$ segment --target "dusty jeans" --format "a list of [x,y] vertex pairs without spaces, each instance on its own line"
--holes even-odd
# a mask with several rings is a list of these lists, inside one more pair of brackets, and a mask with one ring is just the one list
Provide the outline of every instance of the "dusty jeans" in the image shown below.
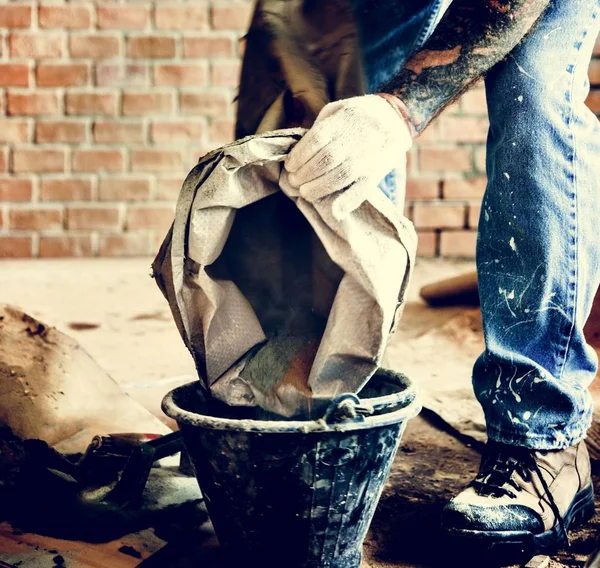
[[[486,348],[475,364],[473,374],[474,391],[485,412],[489,437],[500,442],[540,449],[557,449],[574,444],[584,437],[591,422],[592,403],[588,388],[597,370],[597,355],[584,339],[583,330],[600,278],[600,196],[600,130],[597,119],[584,104],[589,88],[587,70],[600,24],[598,0],[554,0],[534,29],[506,59],[491,69],[485,79],[490,123],[487,147],[487,189],[483,200],[477,247],[477,264]],[[431,33],[449,1],[355,0],[370,91],[375,91]]]

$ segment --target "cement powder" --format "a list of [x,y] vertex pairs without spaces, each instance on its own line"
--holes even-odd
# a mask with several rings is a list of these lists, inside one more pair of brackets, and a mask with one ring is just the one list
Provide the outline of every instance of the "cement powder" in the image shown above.
[[309,402],[312,397],[312,392],[308,384],[310,371],[318,350],[320,338],[316,337],[298,337],[282,335],[273,337],[264,344],[251,358],[240,374],[240,378],[252,385],[255,396],[264,400],[259,402],[262,407],[267,407],[277,412],[281,409],[285,413],[289,403],[288,396],[293,396],[294,400],[298,399],[297,392],[301,395],[305,402],[304,407],[298,408],[298,414],[306,416],[310,413],[310,406]]

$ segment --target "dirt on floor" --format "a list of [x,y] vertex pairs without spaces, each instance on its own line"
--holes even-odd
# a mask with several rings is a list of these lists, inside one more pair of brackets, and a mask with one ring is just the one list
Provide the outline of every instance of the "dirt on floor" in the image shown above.
[[[155,414],[161,417],[160,402],[163,395],[176,385],[194,379],[194,365],[177,332],[166,303],[149,275],[149,259],[129,260],[5,261],[0,272],[0,301],[16,305],[77,339],[99,364],[125,389]],[[424,413],[409,423],[364,547],[364,568],[406,568],[467,565],[466,553],[453,553],[444,547],[438,529],[440,511],[446,501],[472,478],[479,464],[479,453],[472,443],[455,435],[434,415]],[[192,535],[179,528],[162,539],[152,536],[152,545],[141,560],[118,550],[125,545],[141,549],[146,536],[135,535],[106,544],[85,544],[85,557],[62,553],[82,544],[53,539],[44,550],[66,557],[65,565],[73,568],[127,566],[183,568],[188,567],[223,568],[223,560],[210,525],[206,524]],[[11,557],[4,549],[18,550],[20,568],[38,566],[32,558],[38,557],[45,541],[35,535],[15,535],[10,527],[0,524],[0,559],[9,562]],[[551,559],[550,568],[584,566],[585,558],[594,550],[596,533],[600,526],[600,513],[585,528],[572,533],[572,549]],[[437,261],[420,261],[414,276],[409,300],[415,300],[420,285],[472,270],[474,264]],[[600,484],[600,476],[595,476],[596,485]]]
[[[453,552],[446,547],[439,533],[439,520],[443,505],[475,475],[479,464],[479,454],[477,450],[451,433],[431,414],[426,412],[411,422],[403,438],[400,450],[387,483],[365,544],[365,568],[408,568],[442,566],[462,567],[471,566],[488,567],[476,558],[469,558],[468,551]],[[597,533],[600,528],[600,508],[597,502],[595,517],[584,527],[571,533],[572,548],[550,559],[548,568],[573,567],[583,567],[587,558],[595,550]],[[594,475],[595,487],[600,490],[600,475]]]

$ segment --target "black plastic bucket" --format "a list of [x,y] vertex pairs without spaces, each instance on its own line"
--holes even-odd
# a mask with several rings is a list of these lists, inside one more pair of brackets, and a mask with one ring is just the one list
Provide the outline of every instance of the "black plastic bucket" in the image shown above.
[[415,389],[407,378],[395,372],[380,370],[359,395],[343,394],[332,402],[323,418],[310,421],[259,420],[250,418],[251,410],[234,410],[207,398],[198,383],[188,384],[169,393],[163,401],[163,410],[178,423],[194,466],[199,484],[218,538],[224,551],[235,561],[251,566],[298,568],[358,568],[361,562],[363,541],[371,521],[407,421],[419,412]]

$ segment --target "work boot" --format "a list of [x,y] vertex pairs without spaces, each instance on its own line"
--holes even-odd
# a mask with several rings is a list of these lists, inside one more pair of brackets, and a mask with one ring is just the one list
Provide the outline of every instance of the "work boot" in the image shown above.
[[588,520],[594,513],[594,499],[589,456],[584,441],[563,450],[551,451],[538,451],[489,441],[485,447],[479,472],[474,481],[447,504],[442,513],[442,530],[453,542],[471,550],[493,553],[494,557],[510,558],[555,553],[569,544],[567,530]]
[[586,563],[584,568],[600,568],[600,548],[599,546],[592,554],[588,559]]

